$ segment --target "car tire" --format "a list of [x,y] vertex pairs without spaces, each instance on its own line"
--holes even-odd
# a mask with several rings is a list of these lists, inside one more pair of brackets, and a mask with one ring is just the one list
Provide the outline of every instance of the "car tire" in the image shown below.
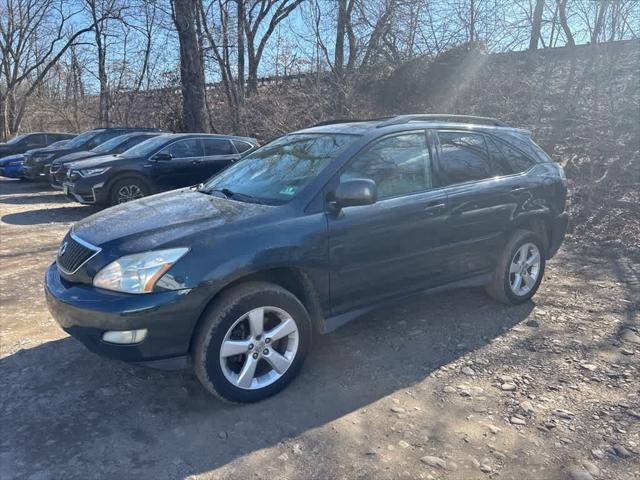
[[499,257],[492,280],[485,288],[489,296],[502,303],[513,305],[524,303],[533,297],[538,289],[543,278],[545,267],[545,253],[544,245],[538,235],[533,232],[525,230],[516,230],[513,234]]
[[308,312],[296,296],[283,288],[267,282],[250,282],[231,288],[225,292],[207,309],[197,328],[191,348],[191,360],[196,376],[208,392],[225,401],[239,403],[250,403],[265,399],[277,393],[287,386],[298,374],[311,345],[312,327]]
[[109,190],[109,205],[112,206],[116,205],[147,196],[151,193],[151,190],[146,182],[140,178],[136,177],[128,177],[126,178],[118,179],[112,184]]

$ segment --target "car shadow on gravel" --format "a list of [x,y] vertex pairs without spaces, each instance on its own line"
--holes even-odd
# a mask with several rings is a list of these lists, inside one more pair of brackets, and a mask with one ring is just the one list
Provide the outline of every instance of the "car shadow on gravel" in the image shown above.
[[96,212],[96,208],[89,206],[68,206],[34,210],[8,214],[1,217],[0,221],[12,225],[34,225],[56,223],[65,223],[78,221]]
[[11,196],[0,198],[0,203],[15,205],[25,205],[47,203],[63,203],[67,202],[72,204],[73,202],[60,193],[41,193],[43,194]]
[[4,435],[3,456],[15,471],[6,472],[9,477],[27,476],[41,472],[53,478],[91,475],[102,478],[144,477],[149,478],[184,478],[189,475],[211,471],[248,454],[272,446],[326,424],[424,380],[435,370],[487,344],[525,319],[533,308],[533,303],[512,307],[494,304],[478,289],[465,289],[432,296],[423,296],[364,316],[330,335],[319,337],[299,378],[277,396],[256,404],[230,405],[209,397],[191,373],[185,372],[163,372],[103,359],[87,351],[74,339],[66,338],[17,352],[0,360],[0,395]]

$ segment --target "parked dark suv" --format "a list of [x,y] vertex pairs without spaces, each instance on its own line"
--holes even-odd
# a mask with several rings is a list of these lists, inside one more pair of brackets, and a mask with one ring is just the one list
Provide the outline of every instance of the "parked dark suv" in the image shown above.
[[59,141],[73,138],[76,134],[60,133],[53,133],[39,132],[37,133],[32,133],[19,135],[5,143],[0,143],[0,158],[11,155],[22,154],[31,149],[42,148]]
[[158,192],[197,184],[202,182],[240,158],[243,152],[249,151],[257,146],[255,139],[220,135],[198,134],[170,134],[156,137],[141,143],[117,156],[103,156],[67,164],[67,178],[63,183],[64,191],[73,199],[84,204],[113,205],[126,202]]
[[327,124],[288,134],[255,151],[199,187],[168,192],[105,210],[77,223],[62,241],[56,262],[46,272],[46,296],[50,310],[62,327],[93,351],[114,358],[164,366],[187,357],[206,390],[230,401],[253,402],[278,392],[296,376],[311,345],[312,331],[326,333],[392,299],[446,287],[484,285],[491,296],[509,305],[529,301],[541,283],[546,262],[561,246],[567,224],[565,209],[566,181],[562,170],[531,139],[528,133],[486,118],[416,115],[369,121]]
[[62,189],[63,182],[66,181],[68,172],[67,165],[73,162],[84,160],[101,156],[116,156],[139,144],[156,136],[160,135],[161,132],[134,132],[115,137],[105,142],[90,150],[84,150],[68,154],[58,158],[52,162],[50,169],[50,180],[51,186],[57,189]]
[[32,154],[25,154],[24,166],[24,170],[25,177],[31,180],[45,181],[49,181],[49,169],[54,160],[68,154],[80,151],[84,151],[92,149],[105,142],[117,136],[137,131],[152,131],[159,132],[159,129],[149,128],[103,128],[85,132],[79,135],[74,138],[62,148],[43,148]]

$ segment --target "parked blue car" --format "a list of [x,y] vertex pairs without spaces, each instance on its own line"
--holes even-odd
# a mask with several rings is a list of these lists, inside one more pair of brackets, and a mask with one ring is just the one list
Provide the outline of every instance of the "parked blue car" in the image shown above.
[[6,157],[0,158],[0,176],[11,178],[21,178],[21,173],[23,168],[24,162],[24,154],[17,154],[15,155],[11,155]]
[[[13,178],[26,179],[24,165],[25,153],[31,154],[40,150],[41,149],[32,149],[24,153],[6,156],[7,157],[0,158],[0,175],[9,178]],[[45,148],[56,148],[64,146],[71,139],[66,139],[54,143]]]

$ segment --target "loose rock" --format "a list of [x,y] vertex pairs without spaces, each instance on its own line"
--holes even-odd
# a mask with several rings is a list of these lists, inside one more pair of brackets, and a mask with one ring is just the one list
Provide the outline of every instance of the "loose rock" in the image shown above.
[[591,462],[587,461],[582,461],[582,465],[592,476],[596,477],[600,475],[600,470],[596,465]]
[[622,333],[620,338],[624,341],[636,344],[640,344],[640,335],[639,335],[633,331],[628,329],[625,329]]
[[578,467],[570,467],[567,472],[571,480],[593,480],[593,476],[588,472],[582,468]]
[[438,457],[434,456],[424,456],[419,460],[423,463],[432,467],[438,467],[436,468],[446,469],[447,467],[446,461]]
[[466,375],[471,376],[475,375],[475,373],[473,369],[467,366],[466,366],[461,369],[461,372]]
[[616,454],[617,455],[622,458],[627,458],[631,456],[631,454],[623,445],[617,444],[612,446]]

